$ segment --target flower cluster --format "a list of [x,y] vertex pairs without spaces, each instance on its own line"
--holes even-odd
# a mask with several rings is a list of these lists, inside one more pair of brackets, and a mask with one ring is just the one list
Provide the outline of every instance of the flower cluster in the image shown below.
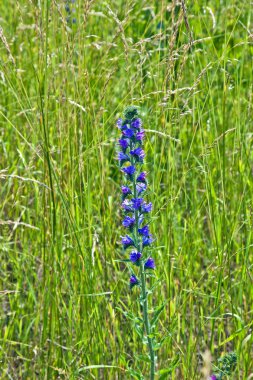
[[[142,122],[138,115],[137,107],[128,107],[125,111],[124,116],[124,120],[120,119],[117,121],[117,125],[121,132],[121,137],[118,141],[119,148],[118,159],[121,169],[125,176],[126,183],[121,187],[122,191],[122,208],[124,216],[122,224],[127,230],[126,236],[122,237],[122,243],[124,251],[130,248],[129,261],[134,265],[138,266],[142,265],[144,270],[155,269],[155,264],[153,258],[146,253],[146,248],[154,241],[149,229],[149,225],[145,223],[146,216],[152,211],[152,203],[148,203],[144,200],[144,196],[147,189],[146,171],[142,171],[143,162],[145,155],[143,148],[144,131],[142,127]],[[130,288],[139,284],[139,280],[133,272],[130,278]]]

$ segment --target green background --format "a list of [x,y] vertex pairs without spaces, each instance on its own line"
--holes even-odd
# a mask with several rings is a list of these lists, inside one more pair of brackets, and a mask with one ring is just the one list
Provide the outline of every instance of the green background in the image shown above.
[[71,17],[76,17],[76,24],[66,21],[65,1],[25,1],[3,0],[0,4],[0,188],[0,379],[131,379],[127,368],[140,369],[147,379],[148,363],[144,362],[146,351],[132,325],[118,309],[138,311],[138,291],[129,292],[129,274],[125,265],[114,261],[123,258],[119,243],[122,233],[120,207],[120,185],[123,178],[116,161],[116,141],[120,134],[114,123],[128,104],[139,105],[146,131],[145,150],[150,192],[148,196],[154,207],[151,229],[156,239],[154,255],[157,267],[155,274],[161,281],[152,298],[154,307],[168,301],[158,324],[160,339],[166,338],[158,354],[158,369],[171,368],[166,378],[191,380],[203,378],[201,353],[209,349],[215,362],[223,353],[235,350],[238,355],[238,366],[233,379],[247,380],[253,372],[252,333],[253,276],[252,269],[253,182],[252,177],[252,62],[253,44],[252,6],[249,1],[187,1],[185,13],[179,1],[78,1],[70,5]]

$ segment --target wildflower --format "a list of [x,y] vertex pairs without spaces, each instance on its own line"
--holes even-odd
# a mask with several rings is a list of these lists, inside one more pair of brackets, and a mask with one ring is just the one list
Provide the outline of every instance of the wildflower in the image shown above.
[[131,275],[130,280],[130,287],[131,289],[135,286],[139,284],[139,282],[135,275]]
[[122,193],[125,194],[131,194],[132,193],[130,188],[126,186],[122,186],[121,189],[122,189]]
[[145,183],[137,183],[136,188],[138,195],[145,191],[147,187]]
[[135,119],[131,122],[131,127],[136,128],[137,128],[137,129],[141,127],[142,123],[141,119],[139,118]]
[[129,161],[129,156],[122,152],[118,152],[118,160],[123,161]]
[[134,166],[129,166],[124,168],[123,167],[123,172],[127,175],[129,179],[132,179],[133,178],[133,174],[134,174],[136,170]]
[[128,236],[122,237],[121,243],[122,241],[123,248],[126,249],[131,246],[134,246],[135,245],[133,239],[127,235]]
[[141,206],[143,202],[143,198],[133,198],[132,201],[133,209],[137,210],[140,209]]
[[146,277],[145,270],[155,270],[155,263],[153,257],[145,257],[145,261],[143,258],[143,250],[151,245],[154,240],[149,230],[149,227],[145,221],[146,214],[151,212],[153,203],[144,201],[143,195],[147,188],[146,172],[141,169],[145,155],[143,148],[144,131],[142,128],[142,122],[138,115],[137,107],[131,106],[124,111],[124,120],[119,119],[117,125],[121,132],[121,136],[118,141],[118,145],[120,149],[118,156],[120,163],[123,166],[122,171],[126,176],[125,177],[130,183],[121,187],[122,195],[122,207],[124,216],[121,224],[129,230],[128,235],[122,237],[122,243],[124,251],[130,247],[134,247],[129,256],[129,260],[130,264],[137,266],[138,273],[138,277],[131,272],[131,276],[129,280],[130,290],[136,285],[140,287],[141,299],[141,305],[143,316],[143,320],[145,327],[144,331],[147,337],[151,364],[150,379],[154,380],[155,368],[155,355],[152,336],[153,332],[150,326],[148,304],[146,301],[146,295],[153,290],[147,290]]
[[142,255],[140,252],[137,252],[133,251],[132,253],[131,251],[130,257],[130,261],[135,264],[139,264],[140,259]]
[[[126,179],[131,181],[129,186],[125,185],[121,187],[122,195],[122,207],[124,214],[122,225],[130,231],[129,235],[122,237],[122,244],[125,251],[130,245],[139,249],[130,253],[130,261],[134,264],[138,264],[142,254],[141,249],[151,245],[154,240],[150,233],[148,224],[143,226],[145,218],[145,214],[150,213],[152,209],[152,202],[146,202],[141,195],[147,190],[147,183],[146,178],[147,174],[145,171],[141,171],[136,174],[136,168],[134,163],[142,164],[145,156],[142,144],[144,136],[144,131],[142,128],[142,122],[138,115],[138,110],[134,107],[128,107],[124,113],[125,119],[118,119],[117,124],[122,134],[118,142],[121,151],[117,154],[120,165],[123,165],[122,172],[126,174]],[[153,258],[148,258],[144,265],[146,269],[154,269],[155,266]],[[133,229],[137,224],[139,237],[135,235],[136,231]],[[134,198],[130,199],[127,197],[134,194]],[[125,164],[129,162],[131,164]]]
[[148,236],[150,237],[144,236],[143,235],[142,243],[143,247],[149,246],[153,243],[154,239],[153,240],[152,235]]
[[143,202],[141,209],[141,210],[143,213],[147,213],[151,212],[152,208],[152,204],[151,202],[147,204],[146,202]]
[[121,166],[126,162],[130,160],[129,157],[129,156],[122,152],[119,152],[118,155],[118,159],[120,163]]
[[135,149],[130,151],[130,154],[135,158],[137,162],[143,162],[143,160],[145,156],[145,154],[142,148],[139,147]]
[[136,180],[137,182],[141,182],[145,183],[146,181],[146,172],[141,172],[143,173],[140,173]]
[[145,134],[144,130],[140,130],[140,131],[136,133],[136,140],[138,141],[142,141],[144,138]]
[[126,200],[123,201],[122,206],[122,207],[125,212],[133,212],[133,207],[131,207],[131,205],[130,201],[126,199]]
[[119,118],[116,123],[118,128],[121,129],[123,121],[121,118]]
[[211,375],[209,379],[210,380],[217,380],[217,377],[215,375]]
[[146,224],[143,228],[139,228],[138,230],[139,234],[140,234],[146,237],[149,237],[150,233],[149,235],[149,228]]
[[119,145],[124,153],[125,153],[125,152],[129,145],[128,141],[125,139],[119,139],[118,141]]
[[155,269],[155,264],[153,258],[149,257],[145,263],[144,265],[145,269]]
[[126,186],[123,186],[121,187],[123,198],[127,197],[127,195],[132,194],[132,192],[130,188]]
[[122,224],[124,227],[129,228],[131,229],[133,226],[135,222],[135,218],[134,217],[126,216],[123,221]]
[[135,133],[133,129],[129,128],[127,129],[126,129],[122,131],[124,136],[127,138],[131,139],[133,137]]

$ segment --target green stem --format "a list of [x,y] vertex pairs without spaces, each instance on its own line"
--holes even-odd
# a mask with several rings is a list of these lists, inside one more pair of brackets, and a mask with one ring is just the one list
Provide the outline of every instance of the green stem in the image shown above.
[[[142,257],[140,264],[140,269],[141,289],[141,293],[143,309],[143,315],[145,330],[147,336],[150,358],[150,363],[151,367],[150,370],[150,380],[155,380],[155,354],[153,346],[153,339],[150,337],[151,333],[150,323],[148,313],[148,304],[146,284],[146,278],[144,262]],[[139,241],[138,236],[138,230],[139,214],[138,210],[135,210],[135,240],[137,247],[138,252],[142,252],[143,248],[142,245]],[[136,181],[136,177],[134,174],[133,183],[134,198],[137,198]]]
[[141,263],[140,267],[141,281],[142,296],[143,304],[143,311],[144,323],[147,336],[149,350],[150,356],[150,362],[151,366],[150,371],[150,380],[154,380],[155,376],[155,355],[153,347],[153,340],[150,336],[151,332],[149,319],[148,314],[148,304],[146,286],[146,278],[144,266],[144,262],[142,260]]

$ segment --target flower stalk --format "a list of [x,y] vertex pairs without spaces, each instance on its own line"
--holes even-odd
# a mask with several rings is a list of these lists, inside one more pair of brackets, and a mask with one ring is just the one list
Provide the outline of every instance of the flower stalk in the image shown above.
[[145,223],[145,219],[152,209],[152,203],[146,203],[142,197],[147,188],[146,172],[141,171],[145,154],[143,148],[144,131],[142,128],[142,123],[138,115],[137,107],[128,107],[124,112],[125,120],[119,119],[117,124],[122,134],[118,142],[120,149],[118,156],[119,163],[125,176],[127,184],[122,187],[122,206],[124,218],[122,223],[124,227],[128,229],[128,234],[122,238],[122,242],[124,251],[130,247],[134,249],[130,254],[128,261],[134,265],[137,269],[131,269],[130,285],[130,289],[137,285],[140,289],[140,301],[142,309],[144,329],[148,344],[150,363],[150,380],[154,380],[155,376],[155,357],[154,344],[149,317],[148,300],[147,277],[151,270],[155,270],[155,264],[153,258],[148,255],[147,251],[153,240],[152,236],[149,231],[149,226]]
[[[155,353],[153,347],[153,340],[151,336],[150,337],[151,333],[150,324],[148,313],[148,302],[146,286],[146,282],[145,265],[143,260],[141,260],[140,267],[141,289],[141,294],[143,310],[143,316],[146,334],[147,336],[149,350],[150,360],[150,380],[153,380],[155,377]],[[142,247],[139,245],[138,236],[139,215],[137,210],[135,210],[136,229],[135,233],[137,244],[137,250],[138,252],[142,252]],[[134,195],[135,199],[137,197],[136,184],[136,179],[134,176],[133,183],[134,191]]]

